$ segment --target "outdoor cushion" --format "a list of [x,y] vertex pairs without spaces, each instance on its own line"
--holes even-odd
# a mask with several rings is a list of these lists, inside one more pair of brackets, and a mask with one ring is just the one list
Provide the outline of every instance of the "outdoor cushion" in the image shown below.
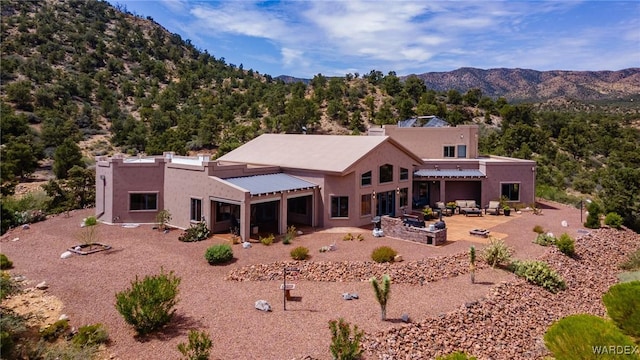
[[486,208],[485,206],[485,213],[490,213],[495,215],[499,215],[500,213],[500,202],[498,201],[490,201]]

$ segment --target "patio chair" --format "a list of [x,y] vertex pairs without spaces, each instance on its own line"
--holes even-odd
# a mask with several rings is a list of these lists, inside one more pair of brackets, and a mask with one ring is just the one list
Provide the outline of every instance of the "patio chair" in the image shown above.
[[485,207],[485,214],[500,215],[500,208],[501,210],[500,202],[498,201],[490,201],[488,205],[486,206]]

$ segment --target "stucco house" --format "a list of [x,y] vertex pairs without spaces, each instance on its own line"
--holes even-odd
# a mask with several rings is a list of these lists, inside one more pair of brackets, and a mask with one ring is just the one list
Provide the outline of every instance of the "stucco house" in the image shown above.
[[482,157],[477,154],[477,126],[467,126],[432,128],[387,126],[370,130],[368,136],[281,134],[263,134],[216,160],[211,160],[208,156],[184,157],[169,153],[154,157],[99,157],[96,166],[96,216],[104,223],[154,223],[158,212],[164,208],[172,214],[171,225],[182,228],[203,220],[213,232],[238,231],[242,240],[258,232],[284,233],[290,224],[318,227],[359,226],[370,224],[375,215],[396,215],[414,206],[458,199],[472,199],[483,205],[504,195],[514,202],[534,202],[535,162],[501,157]]

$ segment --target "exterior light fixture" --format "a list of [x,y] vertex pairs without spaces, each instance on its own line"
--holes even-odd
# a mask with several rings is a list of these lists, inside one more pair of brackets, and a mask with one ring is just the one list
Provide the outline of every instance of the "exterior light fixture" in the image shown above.
[[377,198],[376,197],[376,194],[375,189],[372,194],[373,199]]

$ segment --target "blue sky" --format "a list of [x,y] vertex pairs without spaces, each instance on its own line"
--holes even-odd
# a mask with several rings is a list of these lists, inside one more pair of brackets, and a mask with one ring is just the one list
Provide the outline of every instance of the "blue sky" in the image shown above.
[[462,67],[489,68],[521,68],[539,70],[618,70],[631,67],[640,67],[640,1],[359,1],[249,1],[137,0],[108,0],[113,5],[118,4],[135,14],[145,17],[150,16],[172,33],[177,33],[197,47],[227,62],[274,76],[283,75],[310,78],[319,73],[329,76],[343,76],[348,73],[366,74],[373,69],[387,73],[394,70],[399,75],[439,71],[450,71]]

